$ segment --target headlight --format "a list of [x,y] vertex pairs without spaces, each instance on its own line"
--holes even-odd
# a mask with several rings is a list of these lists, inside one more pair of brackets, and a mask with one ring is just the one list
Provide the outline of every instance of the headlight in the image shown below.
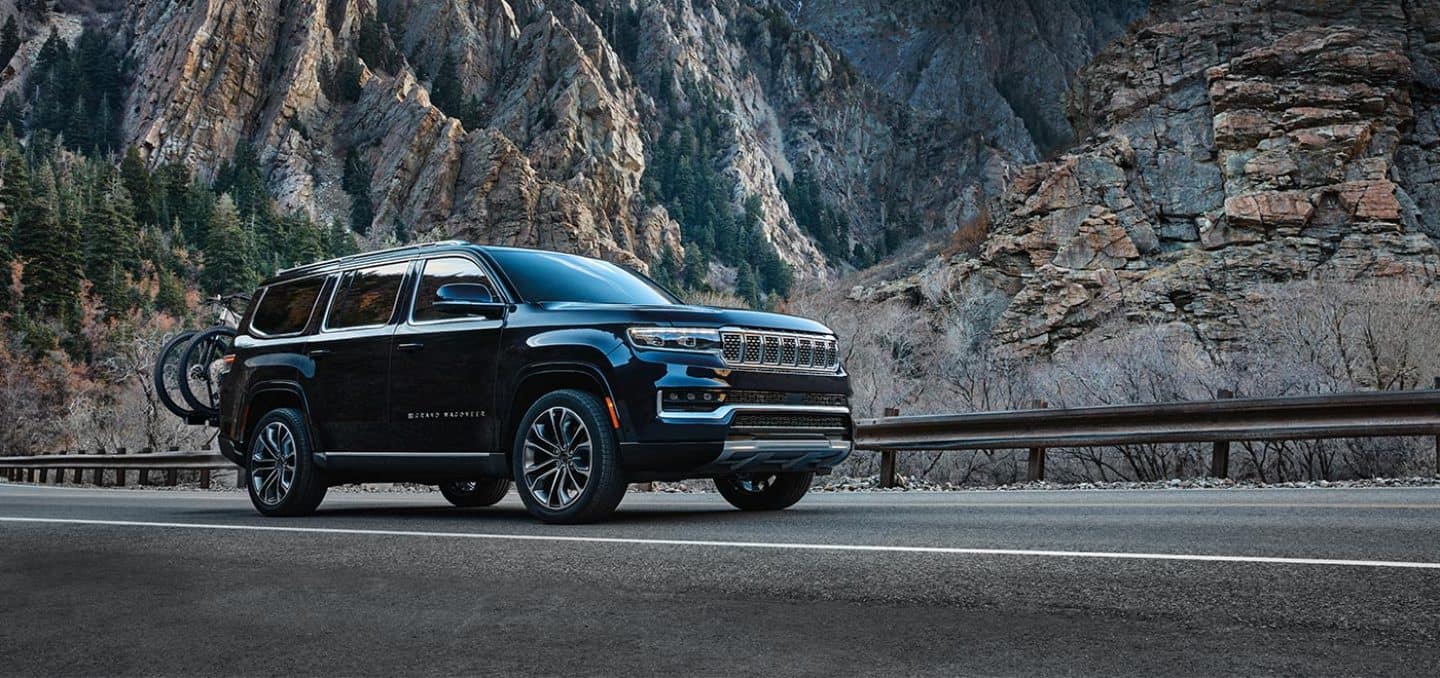
[[627,331],[632,343],[637,347],[651,349],[708,352],[719,352],[721,345],[720,333],[717,329],[705,328],[634,327]]

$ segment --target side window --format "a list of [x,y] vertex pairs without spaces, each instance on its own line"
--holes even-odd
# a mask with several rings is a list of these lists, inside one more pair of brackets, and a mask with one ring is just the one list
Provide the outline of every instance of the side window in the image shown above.
[[389,321],[409,263],[398,263],[347,272],[341,277],[325,325],[326,329],[342,329],[383,325]]
[[251,328],[264,335],[287,335],[301,332],[307,325],[325,282],[324,276],[272,285],[265,290],[250,322]]
[[479,265],[470,259],[459,257],[446,257],[428,260],[424,262],[422,277],[416,294],[412,321],[420,322],[449,319],[454,319],[458,316],[438,312],[434,308],[437,293],[441,286],[458,283],[469,283],[484,284],[495,294],[495,287]]

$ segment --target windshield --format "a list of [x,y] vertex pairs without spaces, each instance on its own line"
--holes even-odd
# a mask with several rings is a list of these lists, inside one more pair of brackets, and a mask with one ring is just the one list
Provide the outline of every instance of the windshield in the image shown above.
[[679,303],[675,297],[642,275],[623,267],[601,260],[551,252],[516,249],[493,249],[489,251],[516,287],[521,297],[530,302],[573,302],[611,304],[666,305]]

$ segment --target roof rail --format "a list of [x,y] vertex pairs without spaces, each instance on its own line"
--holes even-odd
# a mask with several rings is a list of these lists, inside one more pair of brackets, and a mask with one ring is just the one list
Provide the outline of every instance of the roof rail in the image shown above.
[[468,241],[458,239],[439,241],[400,246],[396,247],[353,254],[301,265],[277,271],[273,276],[279,276],[306,269],[314,268],[332,264],[338,264],[379,255],[408,251],[417,251],[428,248],[443,246],[468,245]]

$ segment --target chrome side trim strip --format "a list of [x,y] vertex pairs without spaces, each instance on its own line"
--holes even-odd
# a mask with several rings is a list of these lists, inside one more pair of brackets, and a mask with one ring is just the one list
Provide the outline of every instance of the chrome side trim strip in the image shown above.
[[395,457],[404,459],[429,458],[477,457],[500,455],[503,452],[366,452],[348,452],[329,452],[323,453],[328,457]]
[[852,445],[851,441],[833,437],[824,439],[737,439],[727,440],[724,445],[722,455],[716,462],[725,462],[735,455],[774,452],[826,452],[837,453],[850,451]]
[[657,418],[662,421],[703,422],[718,422],[727,420],[734,412],[771,412],[794,413],[831,414],[850,415],[850,408],[843,406],[739,404],[726,404],[707,412],[669,411],[664,410],[661,394],[657,392]]

